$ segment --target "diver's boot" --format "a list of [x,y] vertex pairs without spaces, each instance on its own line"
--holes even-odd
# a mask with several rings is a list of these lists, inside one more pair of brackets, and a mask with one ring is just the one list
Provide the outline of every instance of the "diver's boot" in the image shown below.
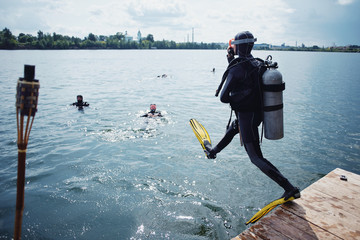
[[208,159],[215,159],[216,157],[216,153],[214,152],[210,143],[208,140],[204,140],[204,143],[203,141],[205,148],[204,152],[205,152]]
[[298,187],[295,187],[289,191],[285,191],[281,198],[284,198],[285,201],[292,197],[294,197],[294,199],[300,198],[301,196],[300,191]]

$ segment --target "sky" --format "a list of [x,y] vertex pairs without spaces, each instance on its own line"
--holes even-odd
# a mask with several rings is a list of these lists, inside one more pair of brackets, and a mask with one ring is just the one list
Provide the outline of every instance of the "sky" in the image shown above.
[[310,46],[316,45],[320,47],[354,45],[360,45],[360,0],[250,0],[108,0],[0,0],[0,31],[7,27],[16,37],[20,33],[36,35],[39,30],[45,33],[53,33],[84,38],[90,33],[107,36],[116,34],[118,32],[127,33],[135,38],[139,30],[144,38],[151,33],[155,40],[172,40],[176,42],[192,41],[192,30],[194,33],[194,41],[207,43],[218,42],[226,43],[240,31],[250,31],[258,39],[257,43],[266,43],[276,45],[280,45],[284,43],[289,46],[301,45]]

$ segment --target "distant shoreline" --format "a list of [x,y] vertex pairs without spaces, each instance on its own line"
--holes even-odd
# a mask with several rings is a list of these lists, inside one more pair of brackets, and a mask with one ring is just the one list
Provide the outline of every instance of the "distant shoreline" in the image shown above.
[[[114,35],[106,36],[102,35],[98,36],[91,33],[86,37],[82,39],[74,36],[71,37],[64,35],[53,33],[54,34],[44,33],[39,30],[36,36],[29,34],[20,33],[17,37],[13,35],[9,29],[5,28],[0,33],[0,50],[132,50],[139,50],[146,49],[150,50],[159,49],[157,50],[166,49],[194,50],[201,49],[207,50],[214,49],[227,49],[228,45],[227,43],[180,42],[171,41],[167,40],[155,41],[153,35],[149,34],[145,39],[140,37],[136,40],[134,40],[126,34],[119,32]],[[306,47],[303,43],[300,47],[286,46],[283,44],[280,46],[274,46],[270,44],[263,43],[261,44],[255,44],[253,50],[280,51],[300,51],[323,52],[351,52],[360,53],[360,46],[354,45],[321,48],[315,45],[311,47]]]
[[[206,50],[225,50],[225,48],[208,49],[200,48],[177,48],[155,49],[122,49],[102,48],[103,49],[97,48],[79,48],[57,49],[45,49],[27,48],[5,49],[1,49],[0,47],[0,51],[20,51],[24,50],[29,51],[57,51],[61,50],[65,51],[69,51],[80,50],[78,51],[87,50],[92,50],[96,51],[103,50],[120,50],[118,51],[127,50],[136,50],[140,51],[144,50],[148,50],[152,51],[157,50]],[[258,49],[254,48],[253,50],[262,51],[271,51],[302,52],[323,52],[344,53],[360,53],[360,49],[354,50],[342,50],[338,49],[334,50],[324,49],[319,50],[305,49],[295,49],[297,50],[291,49]]]
[[360,47],[358,46],[354,47],[348,46],[344,47],[335,47],[321,48],[315,47],[317,48],[311,47],[301,47],[303,48],[295,47],[275,48],[258,48],[254,47],[254,50],[258,50],[275,51],[287,51],[306,52],[345,52],[356,53],[360,53]]

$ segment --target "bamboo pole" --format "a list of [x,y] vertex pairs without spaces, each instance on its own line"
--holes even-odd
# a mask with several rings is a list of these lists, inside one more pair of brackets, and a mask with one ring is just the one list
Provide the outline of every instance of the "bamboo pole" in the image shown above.
[[[14,231],[14,239],[16,240],[21,239],[21,235],[22,219],[24,207],[25,185],[25,178],[26,156],[27,146],[31,130],[37,109],[38,97],[40,85],[38,80],[34,79],[35,73],[35,66],[25,65],[24,70],[24,78],[19,78],[17,85],[16,104],[17,133],[18,157],[17,187],[16,207]],[[24,126],[25,120],[26,122],[25,129]]]

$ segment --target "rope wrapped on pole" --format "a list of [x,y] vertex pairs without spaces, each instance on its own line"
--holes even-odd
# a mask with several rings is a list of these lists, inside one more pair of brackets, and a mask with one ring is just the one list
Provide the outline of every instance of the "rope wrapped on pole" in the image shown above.
[[35,66],[29,65],[25,65],[24,70],[24,78],[19,78],[17,83],[16,104],[17,131],[18,159],[17,187],[16,208],[14,232],[14,240],[21,239],[21,233],[22,219],[24,207],[25,174],[25,165],[27,146],[30,133],[37,110],[39,91],[40,86],[39,81],[35,79]]

